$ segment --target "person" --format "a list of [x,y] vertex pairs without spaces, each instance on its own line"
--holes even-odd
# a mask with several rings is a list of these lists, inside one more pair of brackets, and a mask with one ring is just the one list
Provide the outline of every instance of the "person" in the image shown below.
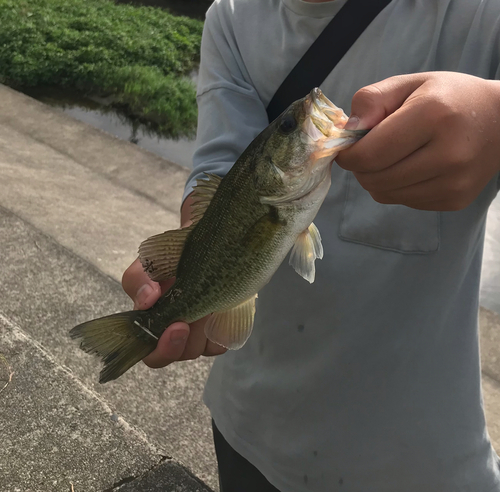
[[[316,281],[310,286],[284,262],[268,285],[259,293],[253,334],[243,348],[216,358],[203,396],[213,416],[222,491],[341,492],[500,492],[500,464],[487,433],[482,402],[477,320],[481,259],[487,210],[498,189],[500,160],[500,4],[497,0],[393,0],[372,22],[320,86],[327,97],[351,114],[348,128],[372,129],[365,137],[338,156],[332,172],[332,187],[315,221],[323,239],[324,259],[316,264]],[[279,85],[346,0],[216,0],[207,13],[203,36],[198,91],[199,120],[194,167],[186,186],[181,223],[188,224],[192,187],[204,171],[224,175],[252,139],[268,124],[266,107]],[[204,338],[203,320],[192,324],[174,323],[166,330],[154,352],[144,360],[151,367],[162,367],[175,361],[222,354],[225,350]],[[158,285],[148,279],[137,260],[124,274],[123,286],[139,310],[150,307],[170,284]]]

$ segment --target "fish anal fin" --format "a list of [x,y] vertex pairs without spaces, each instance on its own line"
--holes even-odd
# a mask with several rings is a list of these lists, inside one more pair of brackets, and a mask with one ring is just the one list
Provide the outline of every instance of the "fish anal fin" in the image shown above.
[[312,222],[309,227],[300,234],[293,247],[291,253],[289,263],[295,270],[298,274],[311,283],[313,283],[315,278],[315,261],[318,257],[320,260],[323,256],[323,249],[321,241],[321,237],[319,231],[315,225]]
[[256,294],[232,309],[225,311],[215,312],[210,316],[205,325],[205,334],[210,341],[229,349],[236,350],[242,347],[248,339],[252,331],[254,320]]
[[208,179],[198,179],[192,195],[191,216],[192,223],[197,223],[203,216],[217,190],[222,178],[214,174],[205,173]]
[[151,279],[155,281],[162,281],[175,276],[178,263],[183,250],[186,239],[194,227],[192,223],[190,226],[182,229],[167,231],[161,234],[153,236],[145,240],[139,247],[139,258],[144,269]]

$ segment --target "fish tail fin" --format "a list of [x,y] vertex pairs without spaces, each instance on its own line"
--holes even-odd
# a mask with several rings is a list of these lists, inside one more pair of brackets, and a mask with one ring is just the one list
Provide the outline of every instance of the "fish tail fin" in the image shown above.
[[81,339],[80,348],[88,353],[100,355],[105,365],[100,374],[99,382],[104,383],[116,379],[154,350],[158,339],[146,328],[141,311],[130,311],[112,315],[86,322],[75,327],[70,332],[71,339]]

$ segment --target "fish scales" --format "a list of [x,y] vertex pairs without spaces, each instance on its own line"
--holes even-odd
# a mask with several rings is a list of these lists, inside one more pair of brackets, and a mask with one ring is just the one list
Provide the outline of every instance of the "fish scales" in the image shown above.
[[256,292],[259,284],[270,268],[269,263],[274,260],[272,252],[276,250],[279,242],[286,238],[287,221],[280,216],[280,211],[275,207],[261,203],[253,178],[255,163],[251,161],[258,158],[257,153],[253,152],[236,163],[223,181],[204,215],[186,241],[177,271],[176,287],[181,290],[189,311],[180,315],[190,322],[221,308],[232,307]]

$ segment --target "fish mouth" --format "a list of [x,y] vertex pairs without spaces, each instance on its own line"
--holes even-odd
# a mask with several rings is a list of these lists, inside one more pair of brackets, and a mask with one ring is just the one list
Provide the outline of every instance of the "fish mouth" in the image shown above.
[[322,92],[319,88],[313,88],[308,96],[310,99],[310,117],[318,129],[326,136],[330,136],[332,130],[332,125],[336,128],[343,129],[348,119],[344,111],[332,103]]
[[369,131],[343,130],[349,118],[340,107],[339,108],[326,97],[319,88],[315,88],[305,97],[304,106],[306,117],[303,126],[303,130],[306,135],[315,142],[322,141],[324,144],[324,148],[335,149],[339,151],[355,142],[365,135]]
[[276,206],[281,204],[308,200],[314,197],[314,191],[318,189],[322,183],[329,183],[331,166],[335,158],[340,151],[348,147],[364,136],[369,131],[344,130],[348,118],[344,111],[333,104],[322,92],[319,88],[314,88],[303,100],[302,110],[305,115],[301,128],[301,138],[309,153],[309,159],[304,164],[305,169],[296,185],[290,182],[290,191],[284,195],[260,198],[262,203],[271,204]]

